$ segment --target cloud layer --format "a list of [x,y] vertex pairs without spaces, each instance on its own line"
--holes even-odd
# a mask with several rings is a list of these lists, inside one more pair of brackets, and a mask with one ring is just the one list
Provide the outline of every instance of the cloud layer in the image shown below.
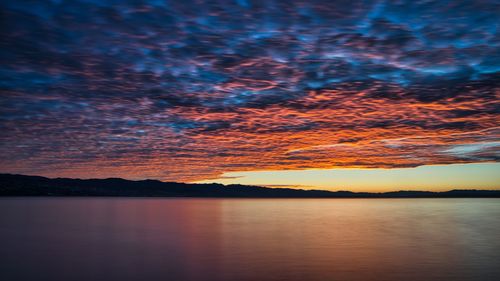
[[1,4],[2,38],[0,45],[0,167],[2,171],[53,176],[153,178],[187,181],[218,177],[224,172],[239,171],[350,167],[387,168],[439,164],[499,161],[500,157],[500,38],[497,12],[500,8],[499,1],[292,1],[160,1],[20,1]]

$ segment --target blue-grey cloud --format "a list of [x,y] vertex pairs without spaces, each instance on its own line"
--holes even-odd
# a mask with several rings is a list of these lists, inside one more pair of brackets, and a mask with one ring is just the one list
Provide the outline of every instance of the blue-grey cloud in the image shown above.
[[497,146],[464,156],[452,153],[454,148],[498,141],[500,78],[500,38],[497,20],[500,2],[494,0],[474,1],[253,1],[249,0],[229,1],[101,1],[36,1],[20,0],[1,2],[0,83],[0,151],[3,155],[0,166],[3,171],[49,175],[94,176],[122,175],[126,171],[133,177],[150,177],[186,180],[214,177],[225,171],[346,166],[395,167],[442,163],[498,161]]

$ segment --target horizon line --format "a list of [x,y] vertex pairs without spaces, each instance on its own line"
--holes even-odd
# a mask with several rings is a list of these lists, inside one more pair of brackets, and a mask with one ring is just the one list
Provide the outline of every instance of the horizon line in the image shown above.
[[5,176],[40,178],[51,180],[77,180],[82,181],[103,180],[119,180],[133,182],[141,182],[152,181],[167,184],[179,184],[184,185],[207,186],[214,185],[228,187],[234,186],[247,187],[253,187],[277,190],[292,190],[308,192],[308,191],[317,192],[325,192],[332,193],[345,192],[357,194],[386,194],[402,192],[429,193],[439,194],[440,193],[445,193],[455,191],[487,191],[500,192],[498,189],[481,189],[470,187],[472,188],[454,188],[446,190],[437,191],[425,190],[416,190],[402,189],[391,191],[376,191],[372,192],[368,191],[354,191],[343,189],[333,190],[317,189],[313,186],[309,186],[315,189],[290,188],[293,186],[300,187],[300,185],[264,185],[242,184],[224,184],[215,182],[209,183],[196,183],[188,182],[166,181],[155,179],[129,179],[118,177],[96,178],[79,178],[57,177],[49,177],[37,175],[6,173],[0,173],[0,177]]

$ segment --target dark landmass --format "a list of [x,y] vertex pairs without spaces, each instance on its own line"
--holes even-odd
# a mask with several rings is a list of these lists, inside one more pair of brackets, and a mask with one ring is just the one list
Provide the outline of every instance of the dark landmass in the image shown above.
[[233,198],[483,198],[487,197],[494,198],[500,198],[500,190],[454,190],[443,192],[417,191],[404,191],[376,193],[341,191],[307,190],[284,188],[270,188],[257,186],[210,184],[193,184],[170,182],[163,182],[155,180],[148,180],[134,181],[117,178],[99,179],[78,179],[58,178],[52,179],[43,177],[6,174],[0,174],[0,196],[78,196],[82,197],[89,196],[136,197],[210,197]]

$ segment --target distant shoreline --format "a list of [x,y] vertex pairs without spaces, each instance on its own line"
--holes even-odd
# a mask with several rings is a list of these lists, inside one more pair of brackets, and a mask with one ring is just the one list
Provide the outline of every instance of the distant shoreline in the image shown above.
[[242,199],[240,200],[249,199],[274,199],[281,199],[285,200],[298,199],[338,199],[342,200],[347,199],[371,199],[375,200],[380,199],[500,199],[500,196],[487,196],[479,197],[475,196],[465,197],[410,197],[411,196],[405,197],[235,197],[214,197],[192,196],[97,196],[93,195],[83,196],[54,195],[33,195],[35,196],[27,195],[4,195],[0,194],[0,200],[23,199],[44,199],[42,198],[51,199],[180,199],[221,199]]
[[445,191],[441,192],[423,191],[401,191],[376,193],[362,192],[314,190],[306,190],[286,188],[274,188],[244,185],[196,184],[169,182],[163,182],[155,180],[145,180],[135,181],[118,178],[100,179],[89,179],[49,178],[37,176],[33,176],[6,174],[0,174],[0,197],[101,197],[156,198],[259,198],[279,199],[310,198],[374,198],[461,198],[500,198],[500,190],[478,190],[474,189]]

